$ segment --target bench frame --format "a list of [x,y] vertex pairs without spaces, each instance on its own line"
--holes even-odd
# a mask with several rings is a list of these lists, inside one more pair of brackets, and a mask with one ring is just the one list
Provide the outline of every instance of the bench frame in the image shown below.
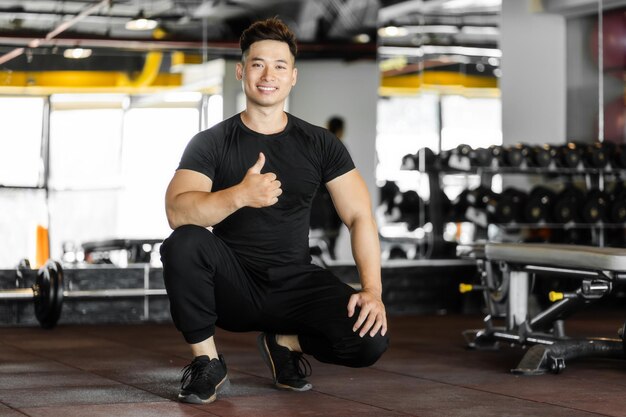
[[[500,341],[524,346],[532,345],[516,368],[511,370],[515,374],[536,375],[548,372],[559,373],[564,369],[566,360],[582,357],[604,357],[625,358],[624,326],[618,339],[571,339],[565,335],[564,320],[587,305],[601,300],[613,291],[615,284],[626,281],[626,250],[568,245],[536,244],[504,244],[490,243],[485,245],[473,245],[460,250],[462,256],[475,258],[480,275],[480,285],[473,287],[482,291],[487,313],[484,319],[485,328],[466,330],[463,334],[469,347],[479,349],[497,349]],[[570,278],[579,282],[578,290],[567,294],[547,308],[534,314],[529,314],[529,294],[530,282],[537,276],[554,276]],[[499,327],[494,324],[495,318],[504,318],[504,325]],[[535,262],[532,254],[537,254]]]

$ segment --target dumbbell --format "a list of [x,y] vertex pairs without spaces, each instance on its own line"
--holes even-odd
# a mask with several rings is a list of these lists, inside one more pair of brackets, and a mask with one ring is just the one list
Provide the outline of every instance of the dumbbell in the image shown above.
[[477,209],[484,209],[488,203],[490,199],[493,199],[494,194],[490,188],[481,185],[469,191],[466,196],[467,205],[473,207]]
[[492,163],[493,158],[493,154],[489,149],[481,148],[475,148],[470,154],[470,162],[471,166],[476,167],[490,167]]
[[406,222],[408,230],[412,231],[420,226],[420,214],[424,209],[425,203],[417,193],[415,190],[410,190],[400,194],[396,201],[396,206],[400,212],[400,221]]
[[606,221],[607,217],[607,212],[609,204],[609,197],[605,192],[597,189],[592,189],[587,192],[581,208],[581,217],[583,222],[591,223],[595,223],[599,221]]
[[521,145],[514,146],[503,146],[500,152],[500,155],[498,159],[499,166],[516,168],[521,166],[524,160],[524,156]]
[[626,148],[625,144],[619,144],[611,142],[603,142],[602,145],[608,158],[608,161],[614,169],[626,169]]
[[564,145],[553,148],[553,158],[557,167],[566,168],[575,168],[579,166],[581,159],[580,151],[576,144],[571,142]]
[[611,199],[607,213],[607,217],[609,222],[616,223],[626,223],[626,188],[623,183],[617,183],[614,188],[611,194]]
[[578,222],[580,219],[579,210],[585,198],[583,191],[570,184],[563,189],[556,197],[553,207],[552,215],[555,222],[560,223]]
[[466,214],[468,207],[467,195],[469,194],[470,190],[465,188],[452,202],[452,206],[450,214],[450,220],[454,222],[462,222],[467,220]]
[[606,167],[609,161],[606,151],[600,142],[595,142],[597,143],[582,145],[582,159],[584,166],[588,168],[592,168],[601,169]]
[[389,215],[391,214],[395,205],[395,198],[400,192],[398,187],[394,181],[386,181],[384,185],[379,188],[380,203],[385,205],[386,207],[385,213]]
[[450,168],[455,169],[466,170],[470,169],[473,165],[473,161],[471,159],[474,153],[473,147],[465,144],[460,144],[455,148],[441,153],[442,164]]
[[531,167],[547,168],[551,164],[552,158],[549,145],[543,145],[539,146],[524,146],[522,151],[526,160],[528,166]]
[[522,208],[527,197],[524,192],[514,188],[507,188],[502,193],[493,195],[493,197],[487,203],[486,208],[490,221],[490,222],[504,224],[515,222],[520,222],[522,219]]
[[548,222],[551,218],[551,213],[555,198],[555,193],[546,187],[540,186],[533,188],[529,194],[523,209],[523,217],[527,222],[536,223],[543,221]]
[[18,276],[23,276],[35,272],[35,284],[30,288],[20,288],[5,290],[0,290],[0,299],[9,301],[32,300],[34,304],[35,315],[42,328],[50,329],[54,327],[60,318],[64,299],[113,298],[144,297],[148,296],[167,295],[166,290],[162,289],[131,288],[125,289],[90,290],[80,291],[64,291],[63,269],[60,263],[49,259],[45,265],[36,272],[25,268],[26,264],[22,263],[17,272]]

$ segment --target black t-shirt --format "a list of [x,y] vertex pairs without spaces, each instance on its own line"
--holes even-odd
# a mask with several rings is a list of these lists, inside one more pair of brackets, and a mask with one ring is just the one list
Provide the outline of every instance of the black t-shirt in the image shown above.
[[266,160],[261,173],[275,172],[283,190],[276,204],[262,208],[243,207],[213,227],[213,232],[234,250],[243,264],[256,270],[265,270],[270,267],[310,263],[308,240],[311,203],[318,187],[327,182],[354,169],[354,164],[344,145],[328,131],[288,114],[288,123],[281,133],[266,135],[255,132],[245,126],[238,114],[194,136],[185,149],[178,169],[194,170],[207,176],[213,181],[212,190],[217,191],[233,186],[241,182],[247,171],[257,160],[260,152],[264,153]]

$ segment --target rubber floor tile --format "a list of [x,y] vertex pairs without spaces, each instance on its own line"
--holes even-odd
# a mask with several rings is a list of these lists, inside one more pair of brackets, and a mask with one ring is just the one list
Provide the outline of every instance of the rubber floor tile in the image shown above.
[[532,416],[573,417],[591,416],[591,413],[578,412],[574,410],[520,399],[505,395],[496,395],[478,390],[407,376],[396,375],[391,376],[383,371],[376,374],[372,373],[366,378],[356,380],[349,384],[340,384],[333,381],[321,380],[316,386],[316,390],[330,394],[347,400],[356,401],[383,408],[392,406],[394,410],[407,413],[414,413],[422,417],[473,417]]
[[216,417],[208,411],[198,409],[188,405],[170,402],[147,403],[133,404],[102,404],[94,405],[27,408],[23,410],[31,417],[134,417]]
[[0,404],[0,416],[3,417],[23,417],[26,415],[16,410],[10,408],[2,404]]
[[112,403],[123,403],[157,401],[161,401],[162,399],[150,393],[131,387],[123,385],[109,386],[71,387],[51,387],[24,389],[10,389],[0,390],[0,401],[11,407],[16,408],[58,405],[93,404]]
[[397,412],[384,408],[371,406],[352,401],[348,401],[312,391],[301,393],[279,391],[270,395],[219,399],[214,403],[197,407],[207,410],[221,417],[296,417],[300,416],[313,417],[394,417],[407,416],[407,414]]
[[71,372],[50,372],[4,373],[0,373],[0,389],[26,389],[48,387],[68,387],[72,386],[77,387],[91,386],[118,385],[118,382],[89,373],[74,370]]
[[[25,373],[59,373],[76,371],[76,369],[70,366],[38,357],[33,357],[31,358],[22,358],[18,360],[13,360],[8,362],[0,361],[0,377],[6,373],[10,374]],[[1,384],[0,389],[4,388]]]

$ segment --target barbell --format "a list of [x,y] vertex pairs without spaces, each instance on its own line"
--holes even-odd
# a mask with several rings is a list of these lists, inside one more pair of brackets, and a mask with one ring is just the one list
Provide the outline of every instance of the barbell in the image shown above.
[[[122,289],[105,289],[74,291],[64,291],[63,269],[60,263],[49,259],[37,272],[34,285],[30,288],[21,288],[0,290],[0,300],[14,301],[25,300],[32,300],[34,304],[35,315],[42,328],[50,329],[54,327],[60,318],[64,299],[113,298],[121,298],[155,296],[167,295],[165,289],[132,288]],[[18,269],[18,273],[24,272]]]

